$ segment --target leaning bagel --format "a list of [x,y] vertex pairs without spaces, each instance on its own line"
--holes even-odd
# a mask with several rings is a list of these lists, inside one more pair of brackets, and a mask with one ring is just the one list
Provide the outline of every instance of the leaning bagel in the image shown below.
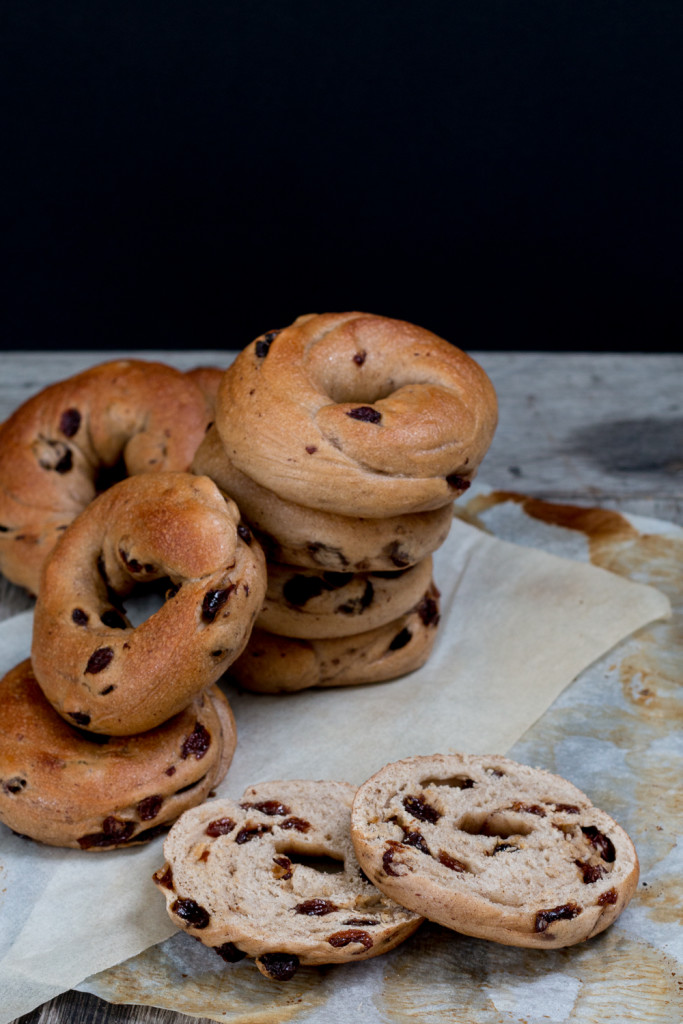
[[235,724],[228,702],[216,686],[197,696],[188,708],[157,728],[137,736],[115,738],[90,735],[62,720],[44,698],[27,659],[8,673],[0,683],[0,719],[4,725],[0,738],[0,821],[15,831],[49,845],[100,851],[146,842],[177,819],[184,811],[203,802],[225,775],[232,758],[236,742]]
[[342,515],[378,518],[434,509],[453,501],[468,485],[491,442],[498,417],[495,392],[486,374],[469,356],[427,330],[401,321],[356,312],[302,316],[290,327],[263,335],[244,349],[226,373],[219,388],[215,422],[229,456],[238,469],[287,500]]
[[441,546],[448,534],[452,521],[452,511],[450,503],[432,511],[393,516],[383,519],[342,516],[297,504],[286,500],[257,483],[230,462],[215,425],[210,428],[198,449],[193,462],[192,471],[209,477],[236,501],[246,521],[256,534],[269,561],[315,569],[320,568],[340,572],[389,571],[414,565]]
[[[113,735],[128,735],[151,729],[186,707],[202,689],[216,681],[245,645],[265,594],[265,563],[261,549],[240,521],[238,508],[207,478],[177,472],[128,477],[98,497],[67,529],[45,565],[35,612],[32,653],[35,675],[48,699],[63,718],[86,729]],[[162,578],[171,580],[164,606],[135,629],[121,611],[120,600],[135,584]]]
[[37,594],[42,564],[65,527],[113,478],[153,471],[187,470],[212,417],[210,400],[193,378],[163,364],[136,360],[118,360],[101,364],[46,388],[26,401],[0,427],[0,570],[10,580]]

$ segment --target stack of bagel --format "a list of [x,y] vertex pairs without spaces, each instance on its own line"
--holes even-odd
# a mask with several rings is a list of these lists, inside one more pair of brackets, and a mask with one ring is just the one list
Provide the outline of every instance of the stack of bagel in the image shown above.
[[468,355],[428,331],[402,321],[355,312],[301,316],[287,329],[265,333],[243,350],[221,380],[216,401],[215,421],[196,453],[192,470],[210,477],[238,503],[243,517],[263,545],[268,559],[268,589],[247,649],[230,667],[230,675],[244,688],[261,692],[286,692],[316,686],[336,686],[393,679],[422,665],[431,651],[439,618],[439,594],[432,578],[432,553],[445,540],[452,520],[452,503],[468,486],[493,437],[497,418],[496,394],[484,371]]
[[[227,772],[236,744],[236,729],[229,703],[215,683],[245,644],[265,594],[265,559],[235,505],[211,480],[188,473],[190,461],[209,424],[219,371],[188,376],[162,364],[128,360],[106,363],[48,388],[24,404],[0,429],[0,568],[9,579],[37,593],[31,654],[0,681],[0,820],[17,832],[51,845],[101,852],[146,841],[188,809],[204,801]],[[136,585],[151,587],[157,580],[165,585],[165,604],[150,618],[135,626],[122,603]],[[95,495],[114,466],[125,477]]]

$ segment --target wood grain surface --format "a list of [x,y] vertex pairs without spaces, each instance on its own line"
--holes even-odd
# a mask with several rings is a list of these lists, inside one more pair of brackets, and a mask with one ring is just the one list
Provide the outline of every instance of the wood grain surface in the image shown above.
[[[492,378],[500,400],[500,423],[492,448],[480,472],[480,479],[497,490],[515,491],[557,502],[604,507],[683,523],[683,357],[676,355],[621,355],[509,353],[474,353]],[[39,388],[103,360],[103,353],[6,353],[0,356],[0,421]],[[177,1024],[190,1020],[185,1015],[143,1006],[114,1006],[88,995],[71,991],[21,1018],[22,1024],[114,1024]],[[233,355],[228,352],[106,353],[106,359],[133,355],[137,358],[161,359],[183,370],[198,365],[227,366]],[[0,578],[0,620],[31,606],[31,600],[19,589]]]

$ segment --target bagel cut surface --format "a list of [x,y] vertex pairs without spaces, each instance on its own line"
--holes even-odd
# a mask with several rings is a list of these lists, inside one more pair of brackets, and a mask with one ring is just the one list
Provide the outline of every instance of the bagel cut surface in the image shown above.
[[637,854],[628,835],[608,814],[594,806],[586,795],[562,777],[497,756],[451,755],[416,756],[385,766],[358,789],[352,812],[352,838],[359,862],[372,881],[388,895],[431,920],[462,933],[508,945],[550,949],[571,945],[600,933],[618,917],[635,892],[639,871]]

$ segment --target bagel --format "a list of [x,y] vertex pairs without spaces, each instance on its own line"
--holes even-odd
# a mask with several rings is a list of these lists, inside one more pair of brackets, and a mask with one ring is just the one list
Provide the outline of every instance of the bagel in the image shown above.
[[165,864],[152,876],[166,900],[167,910],[174,924],[211,948],[228,963],[252,956],[260,972],[272,980],[289,980],[300,964],[352,963],[389,951],[417,929],[422,919],[382,895],[360,872],[350,839],[350,808],[356,788],[345,782],[292,780],[260,783],[247,789],[238,804],[225,799],[210,801],[182,816],[164,841]]
[[495,391],[484,371],[466,354],[430,332],[403,321],[353,312],[299,317],[290,327],[263,335],[244,349],[224,375],[218,394],[215,422],[230,459],[245,474],[289,501],[341,515],[378,518],[429,510],[449,503],[467,487],[490,444],[498,418]]
[[212,417],[210,401],[192,377],[163,364],[138,360],[108,361],[48,387],[24,402],[0,427],[0,570],[8,579],[37,594],[42,564],[63,530],[113,479],[151,471],[187,471]]
[[452,521],[452,509],[450,503],[432,511],[376,519],[342,516],[289,502],[257,483],[234,466],[228,457],[215,424],[210,428],[198,449],[193,462],[192,471],[209,477],[237,502],[245,520],[254,531],[263,547],[268,561],[341,572],[388,571],[413,565],[440,547],[447,537]]
[[629,836],[608,814],[594,806],[585,794],[562,777],[497,756],[437,755],[412,757],[384,767],[358,789],[352,810],[352,839],[360,865],[377,887],[404,906],[460,933],[514,946],[553,949],[584,941],[610,926],[635,893],[639,872],[638,857]]
[[98,852],[145,842],[170,825],[184,811],[204,801],[226,773],[234,753],[236,738],[234,719],[227,700],[215,685],[196,697],[189,707],[157,728],[140,735],[118,738],[95,736],[66,723],[49,705],[38,685],[28,659],[11,670],[0,682],[0,719],[4,725],[0,738],[0,821],[18,833],[46,844]]
[[438,589],[432,584],[413,610],[386,625],[361,633],[344,637],[307,640],[289,638],[255,629],[244,652],[229,668],[228,678],[246,690],[267,693],[286,693],[314,687],[347,686],[391,680],[420,668],[428,658],[434,644],[439,617]]
[[[126,478],[101,495],[69,526],[45,564],[35,612],[32,649],[33,670],[48,700],[66,720],[90,731],[126,736],[153,728],[188,705],[198,692],[217,680],[245,645],[266,591],[265,561],[260,547],[240,521],[239,510],[208,478],[185,473],[155,473]],[[164,606],[135,629],[125,617],[119,602],[134,585],[168,577],[171,583]]]
[[296,567],[274,564],[269,564],[266,597],[256,622],[256,628],[288,637],[306,639],[347,637],[383,626],[408,612],[424,594],[432,578],[432,557],[428,556],[416,565],[407,569],[381,573],[343,573],[303,570]]

